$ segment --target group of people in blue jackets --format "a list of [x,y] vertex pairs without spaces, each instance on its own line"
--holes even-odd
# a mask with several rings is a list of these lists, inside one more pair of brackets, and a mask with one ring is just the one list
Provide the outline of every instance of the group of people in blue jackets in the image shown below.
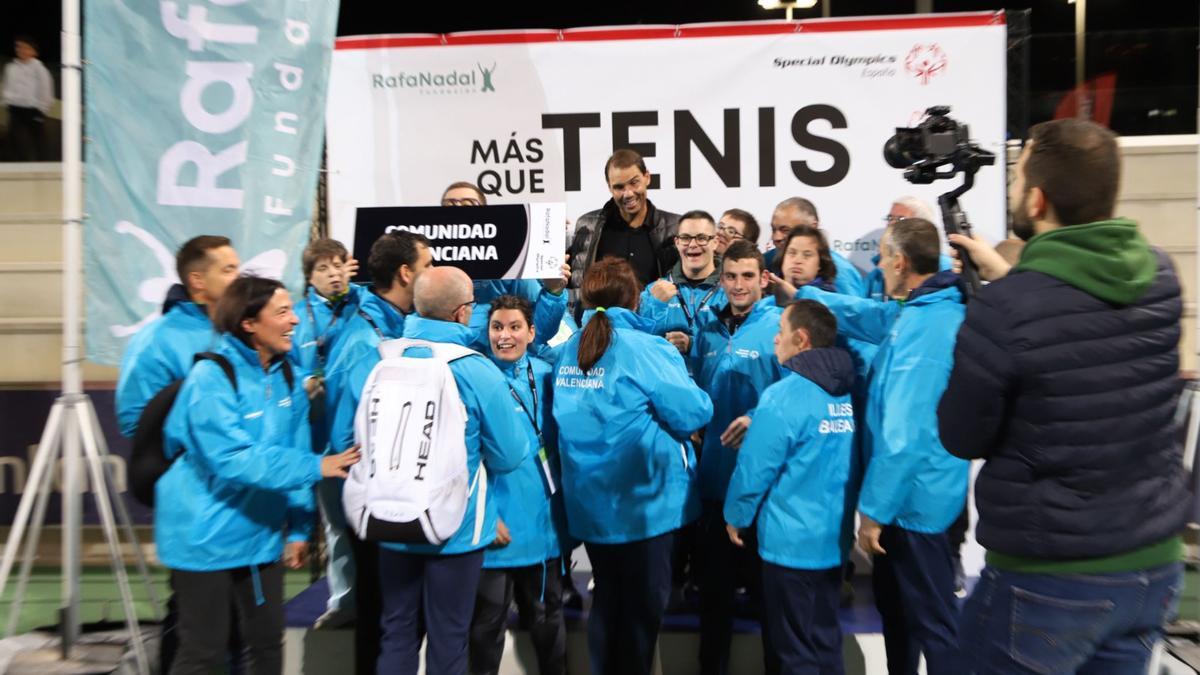
[[[628,261],[607,256],[590,262],[575,293],[582,315],[568,339],[552,339],[570,323],[567,264],[560,279],[463,283],[433,267],[429,241],[414,232],[392,232],[375,241],[364,267],[370,288],[348,283],[358,264],[340,243],[313,240],[302,257],[309,288],[296,307],[278,282],[236,275],[237,255],[227,238],[197,238],[180,250],[178,286],[160,318],[134,337],[123,361],[116,399],[123,432],[133,434],[142,408],[164,385],[185,381],[163,433],[175,462],[159,482],[155,523],[160,559],[171,569],[179,641],[169,661],[172,673],[206,672],[245,657],[252,672],[277,672],[281,665],[283,568],[303,566],[317,507],[325,523],[330,599],[318,628],[355,624],[358,672],[416,672],[418,649],[426,643],[426,673],[498,673],[511,604],[534,641],[540,673],[566,672],[563,596],[573,548],[585,547],[594,579],[587,631],[592,673],[651,673],[661,621],[683,566],[700,592],[702,671],[727,673],[738,586],[751,584],[763,629],[764,669],[773,673],[842,673],[839,596],[858,518],[860,544],[874,559],[875,597],[884,619],[890,672],[913,673],[922,654],[930,674],[957,673],[953,567],[946,529],[964,508],[968,464],[944,452],[937,438],[936,405],[950,372],[954,337],[964,312],[956,275],[944,270],[936,227],[920,217],[890,222],[880,245],[881,298],[871,297],[868,282],[834,251],[815,224],[789,226],[769,264],[754,242],[740,236],[721,239],[711,214],[684,213],[671,237],[679,261],[665,278],[643,287]],[[460,344],[480,354],[450,364],[468,413],[467,465],[488,467],[481,537],[471,510],[460,531],[442,546],[376,545],[349,532],[340,499],[340,480],[358,459],[353,420],[381,343],[400,336]],[[454,184],[443,197],[443,204],[482,204],[484,196],[468,184]],[[193,358],[212,350],[236,364],[233,382],[213,363]]]

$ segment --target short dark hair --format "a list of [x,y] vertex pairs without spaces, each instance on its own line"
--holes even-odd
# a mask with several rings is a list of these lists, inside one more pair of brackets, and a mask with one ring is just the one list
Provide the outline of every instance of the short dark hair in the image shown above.
[[766,269],[765,260],[763,254],[759,249],[756,244],[746,239],[739,239],[731,243],[727,248],[722,258],[722,271],[724,263],[733,260],[738,260],[753,259],[757,261],[758,267],[760,272]]
[[487,203],[486,195],[482,191],[476,184],[466,181],[458,181],[451,184],[445,188],[442,194],[442,199],[444,199],[446,194],[450,191],[456,189],[465,188],[473,190],[478,195],[478,199],[481,205],[486,205]]
[[243,321],[257,317],[277,290],[285,288],[283,284],[277,280],[253,276],[243,276],[234,280],[225,291],[217,304],[214,321],[214,325],[219,332],[231,334],[250,347],[252,339],[242,326]]
[[913,272],[920,274],[933,274],[939,271],[940,243],[936,226],[928,220],[917,218],[908,218],[897,221],[886,229],[891,247],[906,257]]
[[1115,133],[1092,121],[1070,118],[1043,122],[1032,127],[1030,131],[1031,148],[1024,167],[1026,189],[1036,186],[1043,191],[1059,222],[1064,225],[1084,224],[1112,218],[1119,189],[1120,175],[1120,159]]
[[643,175],[649,172],[642,157],[639,153],[631,149],[618,149],[607,159],[604,168],[604,174],[606,185],[608,181],[608,173],[611,168],[623,169],[636,166]]
[[791,302],[784,310],[788,325],[791,330],[805,329],[808,334],[813,348],[821,348],[833,346],[837,335],[837,321],[835,316],[824,304],[813,300],[802,299]]
[[761,234],[760,226],[754,216],[749,212],[739,208],[733,208],[725,211],[723,215],[727,215],[742,222],[744,226],[743,238],[757,244],[759,238]]
[[182,284],[187,287],[187,278],[190,273],[205,270],[211,262],[208,257],[208,252],[213,249],[233,245],[228,237],[212,235],[201,235],[186,241],[176,254],[176,271]]
[[529,326],[534,327],[532,306],[529,301],[522,297],[509,294],[505,294],[497,297],[492,300],[488,315],[489,324],[495,312],[502,310],[517,310],[521,312]]
[[706,220],[715,227],[716,222],[711,215],[706,211],[697,209],[695,210],[691,210],[681,215],[679,219],[680,223],[684,220]]
[[343,263],[349,258],[349,252],[341,242],[331,238],[319,238],[311,241],[306,247],[302,255],[302,264],[305,281],[310,278],[318,262],[323,259],[340,259]]
[[798,225],[791,229],[782,245],[773,259],[773,272],[782,277],[783,273],[782,267],[787,248],[793,239],[801,236],[813,238],[817,243],[819,263],[818,274],[824,282],[833,282],[837,276],[837,267],[833,260],[830,247],[823,231],[814,226]]
[[385,291],[391,288],[399,269],[405,265],[415,267],[420,252],[418,245],[429,247],[431,242],[423,235],[405,230],[396,230],[383,235],[372,244],[368,258],[367,266],[374,285],[378,290]]

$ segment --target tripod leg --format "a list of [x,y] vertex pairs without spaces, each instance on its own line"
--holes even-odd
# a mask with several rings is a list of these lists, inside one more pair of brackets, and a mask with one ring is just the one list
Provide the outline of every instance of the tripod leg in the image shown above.
[[10,610],[5,636],[10,638],[15,634],[28,583],[31,573],[45,517],[45,513],[52,490],[52,472],[45,472],[40,485],[27,484],[26,490],[34,490],[37,494],[37,500],[31,525],[31,530],[26,540],[22,563]]
[[163,617],[163,608],[154,589],[146,561],[134,528],[125,502],[111,473],[111,467],[106,460],[110,455],[106,441],[104,437],[93,405],[89,398],[85,405],[92,435],[96,439],[98,452],[105,470],[106,483],[110,488],[118,522],[124,531],[133,548],[134,557],[137,569],[146,590],[147,596],[153,607],[155,620],[161,621]]
[[13,523],[13,528],[5,545],[2,561],[0,565],[0,597],[5,589],[14,563],[18,545],[23,537],[38,490],[43,485],[43,478],[53,457],[57,456],[59,443],[61,436],[61,428],[63,404],[57,400],[50,411],[36,455]]
[[91,474],[94,496],[112,560],[112,564],[124,608],[127,626],[134,649],[140,675],[149,675],[149,666],[127,575],[120,549],[120,542],[110,501],[108,488],[105,483],[105,475],[90,421],[84,414],[82,405],[74,405],[74,410],[77,416],[78,427]]

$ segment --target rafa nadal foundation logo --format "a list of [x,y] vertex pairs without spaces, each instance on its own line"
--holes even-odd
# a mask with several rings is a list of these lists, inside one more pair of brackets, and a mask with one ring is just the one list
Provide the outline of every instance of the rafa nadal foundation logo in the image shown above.
[[491,68],[485,68],[477,62],[477,67],[483,79],[481,93],[486,92],[495,92],[495,88],[492,82],[492,75],[496,68],[496,64],[494,61]]
[[922,85],[929,84],[930,79],[945,71],[948,65],[948,60],[945,53],[938,44],[933,43],[926,45],[918,44],[913,47],[905,58],[905,70],[920,80]]

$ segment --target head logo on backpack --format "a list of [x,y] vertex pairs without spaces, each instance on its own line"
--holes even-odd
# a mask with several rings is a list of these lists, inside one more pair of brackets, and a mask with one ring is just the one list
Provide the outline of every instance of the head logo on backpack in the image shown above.
[[[165,452],[164,426],[185,378],[181,378],[162,388],[150,400],[140,414],[134,436],[129,464],[129,487],[135,499],[146,506],[153,507],[155,502],[155,484],[169,468],[177,457],[168,458]],[[236,374],[232,364],[222,355],[211,352],[201,352],[194,355],[193,365],[203,360],[209,360],[218,364],[228,379],[236,395],[238,389]],[[293,376],[289,362],[285,358],[281,367],[290,392],[293,385]]]
[[[461,527],[471,493],[476,493],[475,540],[481,536],[486,495],[486,474],[482,461],[474,477],[468,477],[465,437],[467,417],[449,362],[479,353],[459,345],[404,339],[381,342],[379,349],[382,359],[367,377],[356,413],[355,434],[364,456],[351,470],[344,487],[343,504],[348,522],[359,538],[370,541],[442,545]],[[415,346],[430,349],[433,358],[405,357],[404,353]]]

